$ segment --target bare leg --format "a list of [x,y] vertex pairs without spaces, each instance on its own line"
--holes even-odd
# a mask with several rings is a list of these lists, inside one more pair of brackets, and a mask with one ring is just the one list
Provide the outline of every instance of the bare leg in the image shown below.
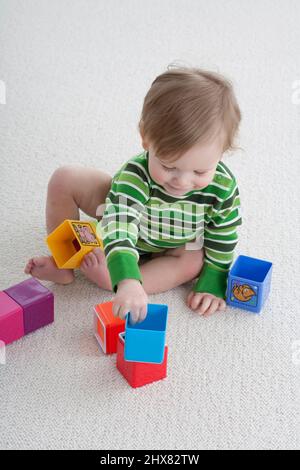
[[[98,205],[105,203],[105,199],[110,187],[111,181],[111,177],[106,173],[96,169],[70,165],[58,168],[53,174],[49,182],[47,191],[46,214],[46,226],[48,234],[52,232],[60,223],[66,219],[70,219],[79,220],[79,209],[92,217],[96,217],[96,209]],[[74,280],[74,275],[73,270],[65,270],[57,268],[52,256],[38,256],[30,259],[25,267],[24,272],[40,279],[49,280],[63,284],[68,284]]]
[[[52,175],[48,185],[46,205],[46,226],[47,234],[49,234],[66,219],[79,220],[79,208],[73,196],[70,186],[64,186],[63,177],[63,172],[57,172]],[[67,184],[66,180],[64,184]]]
[[[195,251],[189,251],[182,247],[177,247],[179,248],[166,250],[163,254],[155,254],[153,259],[142,264],[140,268],[143,281],[143,286],[147,294],[153,294],[165,292],[173,288],[183,284],[193,279],[198,276],[203,266],[203,250]],[[103,288],[112,291],[112,287],[108,270],[106,270],[97,284]]]
[[181,248],[167,250],[165,254],[147,262],[140,268],[143,280],[143,284],[146,294],[153,294],[165,292],[192,280],[198,276],[203,266],[203,250],[197,251],[188,251]]
[[79,220],[79,209],[91,217],[96,218],[96,210],[99,205],[104,204],[111,185],[111,176],[100,170],[93,168],[88,168],[81,166],[69,165],[58,168],[53,174],[49,182],[48,187],[46,207],[46,225],[48,234],[52,232],[60,223],[66,219],[70,219]]

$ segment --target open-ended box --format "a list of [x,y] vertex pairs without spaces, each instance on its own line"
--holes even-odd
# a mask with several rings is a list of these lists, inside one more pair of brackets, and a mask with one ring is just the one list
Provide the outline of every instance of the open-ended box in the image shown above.
[[157,364],[137,362],[126,361],[124,358],[124,350],[126,343],[125,334],[124,332],[119,334],[118,338],[117,351],[117,361],[116,366],[119,371],[133,388],[140,387],[151,383],[157,381],[164,379],[167,375],[167,366],[168,348],[169,347],[165,346],[164,351],[164,358],[162,364]]
[[134,324],[130,324],[130,312],[126,317],[125,333],[126,337],[124,357],[126,361],[149,363],[159,364],[163,362],[165,349],[166,331],[168,312],[168,306],[164,304],[148,304],[147,309],[147,315],[144,321]]
[[261,310],[269,294],[271,285],[272,267],[273,266],[271,262],[242,255],[239,255],[229,273],[227,286],[226,301],[228,305],[249,311],[258,314]]
[[94,335],[101,348],[105,354],[112,354],[117,352],[117,346],[118,336],[120,332],[124,332],[125,328],[125,320],[118,318],[114,317],[112,309],[113,302],[112,301],[100,304],[99,304],[94,307]]
[[67,219],[58,226],[52,233],[47,236],[46,241],[58,268],[63,269],[74,269],[79,267],[84,256],[95,248],[99,247],[99,248],[103,249],[103,243],[96,233],[96,224],[92,222],[86,222]]
[[35,278],[30,278],[8,288],[0,293],[0,340],[8,344],[28,334],[53,322],[54,320],[54,296],[52,292],[44,286]]

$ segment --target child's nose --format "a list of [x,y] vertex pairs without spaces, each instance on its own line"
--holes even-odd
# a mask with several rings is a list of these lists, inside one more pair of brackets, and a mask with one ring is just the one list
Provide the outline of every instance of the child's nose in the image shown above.
[[189,179],[186,177],[176,177],[173,183],[177,188],[186,188],[188,187],[190,183],[189,184]]

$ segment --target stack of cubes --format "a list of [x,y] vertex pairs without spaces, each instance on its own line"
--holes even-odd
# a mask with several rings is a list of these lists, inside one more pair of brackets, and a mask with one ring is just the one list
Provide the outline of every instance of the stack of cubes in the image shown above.
[[166,338],[166,331],[168,312],[168,306],[163,304],[148,304],[146,319],[140,323],[130,324],[130,314],[128,314],[125,321],[114,317],[112,310],[112,301],[106,303],[97,305],[94,309],[95,316],[94,325],[94,334],[101,347],[106,354],[117,352],[117,358],[116,366],[131,386],[135,388],[163,379],[167,376],[167,366],[168,348],[165,344]]
[[53,322],[54,320],[54,298],[53,293],[35,279],[31,278],[0,292],[0,340],[7,345],[36,330]]

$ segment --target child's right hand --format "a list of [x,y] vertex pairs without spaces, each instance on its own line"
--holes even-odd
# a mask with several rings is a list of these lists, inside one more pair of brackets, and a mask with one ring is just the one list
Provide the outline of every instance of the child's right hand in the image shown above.
[[125,279],[119,282],[117,292],[113,300],[113,306],[112,308],[114,316],[124,319],[127,313],[130,312],[130,319],[131,323],[141,322],[146,318],[147,312],[148,297],[144,289],[139,281],[134,279]]

